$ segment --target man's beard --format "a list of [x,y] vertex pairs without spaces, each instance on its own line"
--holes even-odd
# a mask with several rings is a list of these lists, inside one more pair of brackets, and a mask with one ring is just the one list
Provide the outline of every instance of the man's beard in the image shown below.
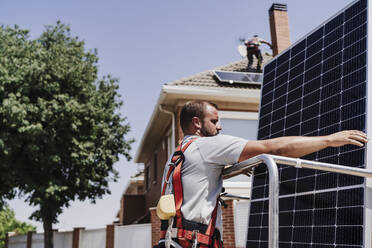
[[205,137],[209,137],[218,135],[219,133],[219,132],[217,129],[215,133],[213,133],[206,129],[204,124],[202,124],[202,128],[200,130],[201,134]]

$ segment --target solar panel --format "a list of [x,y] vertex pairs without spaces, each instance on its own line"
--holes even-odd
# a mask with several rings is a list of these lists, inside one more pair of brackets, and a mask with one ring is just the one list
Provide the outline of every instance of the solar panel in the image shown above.
[[231,84],[235,83],[252,84],[257,85],[261,85],[263,77],[261,73],[255,73],[237,72],[217,71],[214,72],[220,82],[226,82]]
[[[260,140],[283,136],[300,135],[310,136],[327,135],[341,130],[354,129],[366,131],[367,117],[367,36],[368,0],[359,0],[352,3],[278,56],[265,66],[263,79],[258,136]],[[371,247],[371,190],[364,178],[307,169],[300,169],[279,165],[280,184],[279,189],[279,247],[346,248]],[[268,237],[268,172],[263,164],[254,169],[246,248],[266,248]],[[362,168],[366,167],[366,149],[348,145],[340,148],[329,148],[302,158]]]

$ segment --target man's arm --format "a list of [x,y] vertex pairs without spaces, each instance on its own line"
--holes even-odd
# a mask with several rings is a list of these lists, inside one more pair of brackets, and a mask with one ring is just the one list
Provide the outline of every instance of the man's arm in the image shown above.
[[362,147],[368,140],[366,134],[360,131],[352,130],[338,132],[327,136],[317,136],[313,137],[301,136],[292,136],[256,141],[248,141],[243,150],[238,161],[240,162],[260,154],[269,154],[290,157],[301,157],[328,147],[337,147],[350,144]]
[[272,49],[273,49],[273,48],[272,44],[266,41],[263,41],[261,42],[267,45]]

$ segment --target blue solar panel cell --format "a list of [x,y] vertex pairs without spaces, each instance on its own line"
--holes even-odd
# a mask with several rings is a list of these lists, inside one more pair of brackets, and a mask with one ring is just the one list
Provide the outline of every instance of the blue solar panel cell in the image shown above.
[[326,72],[336,67],[342,63],[342,52],[340,52],[330,57],[326,58],[325,59],[323,63],[323,67],[322,68],[323,72]]
[[351,59],[347,61],[343,64],[343,75],[345,76],[354,71],[358,70],[366,65],[367,55],[366,51],[365,53],[362,54]]
[[291,48],[291,56],[293,57],[297,55],[299,53],[305,50],[306,46],[306,39],[303,40],[299,42]]
[[307,70],[317,65],[322,62],[322,51],[317,50],[318,52],[314,55],[310,57],[306,57],[308,58],[305,63],[305,66],[306,70]]
[[280,211],[292,211],[294,208],[294,202],[295,198],[293,197],[287,197],[283,198],[280,198],[279,201],[279,205]]
[[277,59],[277,64],[276,66],[278,67],[284,63],[288,63],[288,61],[290,57],[290,50],[287,51],[280,55]]
[[366,51],[367,45],[367,40],[368,39],[364,38],[354,44],[346,48],[343,52],[344,55],[343,60],[346,61],[354,57],[359,54],[364,53],[362,52]]
[[262,222],[262,214],[251,214],[249,220],[249,225],[253,227],[260,227]]
[[337,94],[341,91],[341,80],[337,80],[337,81],[332,82],[323,87],[322,86],[321,95],[321,100],[324,100]]
[[364,149],[357,149],[352,151],[341,153],[340,156],[340,164],[347,166],[357,167],[361,167],[365,164],[364,157],[365,154]]
[[363,207],[349,207],[347,208],[338,208],[337,211],[337,222],[336,222],[338,226],[347,225],[357,225],[362,226],[363,224],[363,211],[364,211]]
[[[326,209],[314,210],[314,214],[311,224],[314,224],[314,226],[333,226],[336,220],[336,209],[332,208],[330,209]],[[318,243],[325,243],[323,242],[315,242]]]
[[337,203],[337,199],[336,201],[337,196],[337,192],[335,191],[331,191],[329,192],[324,192],[316,194],[315,193],[314,207],[317,209],[329,208],[333,208],[336,207]]
[[291,180],[289,181],[285,181],[280,183],[279,190],[279,194],[282,195],[294,194],[295,192],[295,187],[296,185],[295,181]]
[[[272,72],[265,74],[268,76],[265,76],[264,80],[264,84],[266,88],[268,84],[268,83],[274,80],[275,76],[275,71],[270,71]],[[263,88],[264,90],[264,87]]]
[[323,44],[323,39],[319,39],[319,40],[310,46],[306,49],[306,58],[310,58],[312,56],[316,53],[322,50]]
[[362,68],[344,77],[342,83],[342,87],[343,89],[347,89],[353,87],[358,84],[366,81],[366,69],[367,68],[363,67]]
[[341,187],[345,187],[349,186],[360,185],[365,183],[364,178],[351,176],[347,175],[339,175],[339,179],[338,186]]
[[303,51],[293,56],[292,54],[292,57],[290,61],[290,67],[293,68],[297,66],[302,63],[305,59],[305,50],[303,50]]
[[289,63],[282,63],[284,64],[280,65],[276,71],[276,73],[277,77],[288,71],[289,67]]
[[345,34],[346,34],[358,27],[362,24],[364,24],[367,20],[367,12],[366,10],[355,16],[351,19],[345,22],[344,33]]
[[299,178],[297,179],[296,184],[296,193],[300,193],[312,191],[315,189],[315,176],[309,176],[311,177]]
[[[291,211],[289,212],[281,212],[279,215],[279,220],[281,224],[281,226],[292,226],[293,224],[293,212]],[[288,233],[291,233],[291,230],[288,230]]]
[[255,201],[257,202],[252,201],[250,208],[250,213],[253,214],[261,214],[263,211],[263,201]]
[[352,245],[362,245],[363,241],[363,227],[359,226],[341,226],[336,228],[336,240],[337,244]]
[[327,71],[323,74],[322,81],[323,79],[323,84],[327,84],[335,81],[341,78],[342,76],[342,67],[340,64],[332,69]]
[[324,30],[325,34],[327,34],[333,31],[343,25],[344,21],[344,13],[341,13],[335,17],[325,24],[325,26]]
[[288,92],[287,100],[288,104],[293,102],[297,100],[298,100],[298,96],[302,95],[302,91],[303,89],[302,87],[298,87]]
[[312,237],[312,241],[313,243],[330,244],[334,244],[335,241],[336,229],[335,227],[314,227],[313,230]]
[[341,25],[336,28],[331,31],[333,32],[328,33],[324,38],[324,47],[326,47],[331,44],[335,41],[341,38],[344,34],[344,27],[345,26]]
[[281,237],[281,241],[291,241],[292,235],[292,229],[287,227],[280,227],[279,230],[279,234],[282,238]]
[[272,60],[274,61],[268,63],[268,64],[265,65],[265,74],[268,73],[269,73],[275,69],[276,67],[276,60]]
[[324,27],[322,26],[315,31],[306,38],[307,44],[306,43],[307,49],[312,46],[312,44],[316,42],[323,37]]
[[332,173],[322,173],[324,174],[319,174],[317,175],[315,185],[316,183],[316,190],[321,190],[333,188],[337,187],[338,183],[338,174]]
[[312,228],[310,227],[303,227],[301,226],[293,230],[293,234],[292,239],[293,242],[307,243],[311,243],[312,232]]
[[337,40],[330,45],[324,48],[323,53],[323,57],[326,58],[330,57],[339,52],[343,49],[343,41],[344,40],[341,39]]

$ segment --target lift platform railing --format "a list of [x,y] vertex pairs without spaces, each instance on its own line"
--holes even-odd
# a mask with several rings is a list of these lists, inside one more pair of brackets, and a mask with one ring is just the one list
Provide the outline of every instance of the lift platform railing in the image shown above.
[[298,168],[305,168],[345,174],[368,178],[372,178],[372,170],[345,166],[326,163],[306,160],[295,158],[291,158],[266,154],[262,154],[239,163],[225,169],[224,168],[223,175],[224,179],[249,172],[255,167],[263,163],[267,165],[269,176],[269,234],[268,247],[273,248],[279,248],[279,176],[277,164],[292,166]]

